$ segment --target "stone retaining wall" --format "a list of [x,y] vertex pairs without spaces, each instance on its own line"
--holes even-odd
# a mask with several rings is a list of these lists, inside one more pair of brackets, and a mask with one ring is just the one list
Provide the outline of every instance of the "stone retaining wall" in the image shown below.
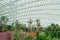
[[13,40],[13,33],[9,32],[0,32],[0,40]]
[[[10,32],[0,32],[0,40],[13,40],[14,37],[14,33]],[[23,36],[27,34],[28,36],[32,36],[33,38],[36,37],[36,33],[34,32],[19,32],[18,35],[20,39],[23,39],[25,37]]]

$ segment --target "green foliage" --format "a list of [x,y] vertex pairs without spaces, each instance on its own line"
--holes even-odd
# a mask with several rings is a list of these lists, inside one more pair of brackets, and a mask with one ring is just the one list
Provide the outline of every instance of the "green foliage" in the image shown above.
[[55,37],[51,40],[57,40],[59,39]]
[[48,35],[47,38],[47,40],[51,40],[51,35]]
[[2,30],[2,25],[0,25],[0,30]]
[[28,19],[28,23],[32,23],[34,21],[30,19],[29,21]]
[[57,33],[57,37],[60,38],[60,31],[58,32]]
[[[27,28],[26,25],[18,22],[18,20],[15,21],[14,23],[12,23],[12,25],[8,25],[6,23],[9,21],[7,16],[3,16],[0,19],[1,22],[2,22],[2,25],[0,25],[0,30],[4,29],[3,30],[9,30],[9,31],[13,31],[14,30],[14,32],[16,32],[16,33],[14,34],[14,40],[19,40],[19,38],[18,35],[16,31],[21,32],[21,31],[24,31],[24,32],[30,32],[31,31],[31,32],[36,32],[36,35],[37,37],[36,38],[37,38],[37,40],[59,40],[60,39],[60,25],[52,23],[52,24],[47,27],[47,28],[43,28],[43,27],[41,27],[41,25],[40,25],[40,19],[38,19],[36,20],[36,26],[34,25],[32,26],[32,22],[34,21],[30,19],[30,20],[28,20],[28,27]],[[25,37],[24,40],[32,40],[32,37],[27,35],[24,36]],[[16,28],[16,30],[14,30]],[[30,28],[30,27],[32,27]],[[37,31],[37,32],[36,31]]]
[[24,39],[25,40],[32,40],[32,37],[27,35],[26,35]]
[[41,39],[39,37],[39,32],[36,33],[37,37],[37,40]]
[[1,21],[7,22],[9,20],[7,16],[2,16],[1,19]]
[[14,40],[19,40],[18,34],[17,31],[14,35]]
[[40,34],[39,32],[39,40],[46,40],[46,36],[45,32],[41,32]]

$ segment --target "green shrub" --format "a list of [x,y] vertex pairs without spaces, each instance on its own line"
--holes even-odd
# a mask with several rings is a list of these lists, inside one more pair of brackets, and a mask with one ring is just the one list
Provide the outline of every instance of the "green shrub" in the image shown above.
[[59,39],[55,37],[51,40],[57,40]]
[[25,40],[32,40],[32,38],[33,37],[29,36],[26,35],[24,39]]
[[46,33],[45,32],[41,32],[40,34],[39,32],[39,40],[46,40]]
[[47,40],[51,40],[51,35],[48,35],[47,38]]

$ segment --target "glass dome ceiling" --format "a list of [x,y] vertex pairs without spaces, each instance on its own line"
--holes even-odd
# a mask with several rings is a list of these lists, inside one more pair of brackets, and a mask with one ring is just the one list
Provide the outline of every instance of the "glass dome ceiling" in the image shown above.
[[36,20],[38,17],[40,20],[42,25],[50,25],[48,24],[55,23],[60,24],[60,18],[59,20],[60,16],[60,0],[0,0],[0,16],[4,16],[2,15],[7,16],[8,16],[9,20],[8,24],[10,24],[15,21],[18,20],[18,21],[26,24],[29,19]]

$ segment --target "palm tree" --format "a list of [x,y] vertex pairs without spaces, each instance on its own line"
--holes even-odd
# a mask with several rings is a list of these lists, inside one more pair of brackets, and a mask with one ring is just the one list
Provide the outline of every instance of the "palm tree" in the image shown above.
[[40,24],[40,19],[37,19],[36,21],[37,31],[39,30]]
[[40,19],[38,19],[36,20],[37,32],[37,40],[39,40],[39,31],[40,23]]
[[2,16],[1,19],[3,27],[3,32],[4,30],[4,28],[6,24],[8,21],[8,20],[7,16]]
[[32,31],[31,28],[32,29],[31,25],[33,21],[34,20],[29,19],[31,20],[28,20],[28,26],[30,29],[30,31]]

